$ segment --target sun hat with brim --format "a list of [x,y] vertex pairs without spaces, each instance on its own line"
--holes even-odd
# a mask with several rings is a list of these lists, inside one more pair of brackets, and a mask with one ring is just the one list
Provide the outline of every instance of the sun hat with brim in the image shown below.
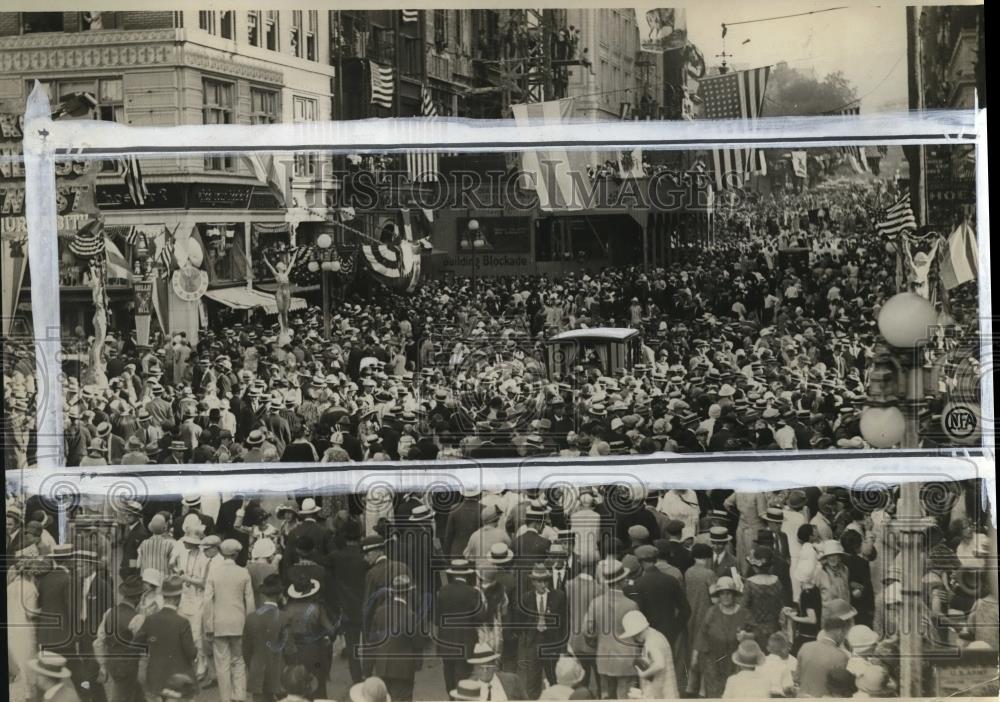
[[846,555],[846,553],[839,541],[831,539],[826,541],[822,545],[822,551],[819,556],[820,560],[836,555]]
[[500,658],[500,654],[496,652],[487,643],[477,643],[472,653],[466,662],[472,665],[476,665],[494,662]]
[[183,579],[179,576],[170,576],[164,580],[161,588],[161,592],[164,597],[168,597],[181,596],[183,589]]
[[278,519],[282,519],[289,514],[296,515],[296,509],[286,504],[280,504],[275,510],[275,515]]
[[507,544],[501,542],[492,545],[488,556],[489,560],[492,564],[499,565],[509,563],[514,557],[513,553]]
[[305,498],[302,502],[300,508],[296,511],[300,515],[310,515],[319,513],[322,509],[317,504],[313,498]]
[[202,544],[202,537],[196,534],[192,533],[188,533],[181,537],[181,542],[186,544],[197,545]]
[[738,593],[739,591],[733,578],[726,576],[722,576],[713,585],[712,594],[718,594],[724,592]]
[[[351,702],[392,702],[392,699],[381,680],[373,677],[352,685],[349,691],[349,698]],[[374,685],[379,685],[380,689],[377,698],[369,688]]]
[[601,569],[601,575],[604,583],[611,584],[624,580],[628,576],[628,572],[624,567],[622,563],[616,559],[611,559],[603,562]]
[[733,663],[742,668],[755,668],[763,664],[765,660],[765,656],[756,641],[747,639],[741,642],[731,657]]
[[43,650],[39,653],[38,657],[29,661],[28,666],[36,673],[48,677],[56,679],[66,679],[72,675],[66,666],[67,662],[63,656],[50,651]]
[[200,495],[191,494],[187,494],[182,497],[182,505],[188,507],[189,507],[201,504],[202,499]]
[[636,609],[625,614],[622,619],[622,630],[621,638],[626,639],[631,638],[639,634],[648,629],[650,625],[645,615]]
[[709,538],[711,542],[718,543],[728,543],[732,538],[727,528],[719,526],[714,526],[709,529]]
[[221,538],[215,535],[211,535],[203,538],[200,544],[200,548],[204,549],[212,547],[218,548],[221,543]]
[[481,699],[482,691],[482,684],[479,680],[470,679],[458,681],[455,689],[448,692],[452,699],[457,700],[477,701]]
[[846,638],[847,643],[852,651],[856,652],[873,647],[880,641],[878,634],[866,625],[856,624],[849,629]]
[[445,572],[449,575],[460,576],[467,576],[476,574],[471,562],[465,559],[453,559]]
[[434,511],[426,505],[418,505],[410,512],[409,521],[413,522],[430,520],[434,518]]
[[287,595],[293,599],[306,599],[318,593],[321,588],[321,583],[316,579],[309,579],[308,582],[295,582],[288,586],[287,591]]
[[128,574],[118,586],[117,591],[121,597],[139,597],[144,591],[144,586],[141,578],[135,574]]
[[264,559],[269,558],[275,555],[277,549],[273,539],[266,537],[262,537],[255,541],[251,549],[251,559]]

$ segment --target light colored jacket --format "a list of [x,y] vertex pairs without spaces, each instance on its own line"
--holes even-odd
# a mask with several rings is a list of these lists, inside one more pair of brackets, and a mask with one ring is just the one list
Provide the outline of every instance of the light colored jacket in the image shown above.
[[204,615],[205,631],[216,636],[242,636],[247,614],[254,610],[254,599],[251,578],[246,568],[237,565],[234,561],[226,559],[216,564],[210,569],[206,583],[204,600],[205,606]]

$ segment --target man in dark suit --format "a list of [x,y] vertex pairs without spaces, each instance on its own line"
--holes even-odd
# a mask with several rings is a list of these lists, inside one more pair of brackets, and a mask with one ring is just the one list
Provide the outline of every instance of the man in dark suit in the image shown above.
[[404,575],[410,578],[410,571],[404,564],[391,560],[387,557],[385,539],[379,536],[373,535],[364,538],[361,542],[362,553],[368,568],[365,579],[362,615],[363,630],[367,644],[372,641],[375,612],[387,597],[390,585],[397,576]]
[[[480,517],[481,507],[479,496],[479,490],[470,488],[464,491],[461,503],[454,508],[447,516],[442,543],[442,548],[445,554],[451,558],[462,558],[470,537],[474,533],[481,527]],[[448,691],[455,688],[447,687]]]
[[282,690],[281,681],[288,630],[283,628],[283,617],[277,603],[284,588],[280,575],[273,573],[265,578],[260,588],[263,601],[260,607],[247,615],[242,639],[243,655],[247,665],[247,691],[255,702],[273,702],[278,699]]
[[520,574],[519,580],[520,592],[532,591],[529,579],[530,572],[535,563],[545,561],[551,544],[550,540],[541,536],[540,532],[543,527],[546,511],[544,507],[533,505],[525,512],[525,531],[514,538],[512,548],[515,558],[515,564]]
[[521,594],[515,620],[519,645],[518,652],[520,676],[524,682],[530,699],[537,699],[542,690],[542,673],[550,684],[555,684],[555,662],[566,647],[568,636],[568,610],[565,592],[552,590],[549,586],[551,575],[543,564],[538,564],[529,573],[532,589]]
[[119,602],[106,612],[101,622],[100,634],[95,642],[95,649],[99,654],[104,675],[106,679],[109,702],[143,702],[143,692],[138,679],[138,663],[142,652],[140,648],[132,644],[133,634],[129,625],[137,613],[138,603],[145,587],[138,575],[129,575],[118,586]]
[[683,573],[695,562],[689,551],[683,544],[683,535],[684,523],[679,520],[670,520],[665,527],[666,537],[669,542],[667,549],[667,562],[674,566]]
[[670,644],[674,659],[675,669],[680,689],[684,689],[686,682],[686,663],[689,657],[687,650],[688,646],[687,628],[691,610],[686,591],[681,580],[665,573],[656,565],[659,553],[656,547],[648,545],[637,548],[635,553],[642,569],[642,574],[636,582],[634,599],[639,609],[646,617],[650,625],[665,636]]
[[764,519],[767,525],[768,530],[773,534],[773,547],[774,555],[783,559],[786,563],[790,562],[791,557],[787,534],[782,531],[782,526],[784,519],[784,512],[781,508],[775,507],[769,507],[764,515]]
[[286,538],[285,549],[285,557],[280,564],[281,574],[288,580],[291,567],[298,561],[299,542],[304,539],[318,559],[323,559],[332,551],[333,539],[332,532],[323,524],[319,520],[322,509],[313,497],[305,497],[302,502],[297,512],[300,522],[293,528]]
[[412,700],[415,675],[420,666],[424,641],[423,632],[418,628],[415,615],[406,597],[415,590],[409,575],[397,575],[393,579],[386,598],[377,607],[372,618],[371,635],[365,649],[365,655],[370,656],[374,663],[374,674],[385,682],[390,696],[394,701],[408,702]]
[[38,606],[37,643],[39,648],[67,655],[76,653],[72,650],[74,643],[73,634],[79,614],[73,610],[74,598],[72,590],[73,576],[68,567],[74,552],[73,546],[69,544],[58,544],[51,550],[52,568],[38,579],[36,585],[38,592]]
[[143,513],[141,504],[134,501],[129,501],[124,504],[122,515],[125,522],[125,536],[121,546],[121,560],[119,572],[121,578],[133,573],[138,574],[138,549],[140,544],[149,537],[150,533],[143,523]]
[[438,591],[435,604],[435,619],[438,647],[441,656],[446,690],[454,690],[457,682],[470,676],[471,668],[466,662],[477,641],[477,630],[483,611],[480,593],[469,583],[476,573],[472,564],[466,559],[454,559],[446,571],[449,581]]
[[197,653],[189,621],[177,612],[183,588],[182,576],[172,576],[164,580],[161,590],[164,605],[160,610],[146,618],[135,635],[134,642],[147,645],[147,670],[145,688],[147,696],[158,696],[171,675],[178,673],[196,678],[195,665]]
[[356,519],[349,519],[338,531],[338,535],[343,536],[344,542],[343,546],[333,551],[326,559],[326,566],[329,580],[340,608],[340,627],[345,639],[345,646],[352,682],[356,684],[362,681],[364,677],[357,648],[360,642],[363,620],[362,614],[364,607],[366,570],[367,566],[360,545],[361,525]]
[[717,577],[728,576],[732,575],[731,569],[736,566],[736,560],[729,548],[729,544],[732,539],[727,528],[723,526],[712,526],[709,532],[709,542],[713,552],[711,566]]
[[98,554],[93,551],[77,550],[74,555],[75,568],[72,574],[72,586],[74,610],[79,622],[74,624],[74,647],[77,657],[70,661],[70,669],[81,700],[97,702],[105,702],[105,691],[99,681],[100,668],[95,655],[95,641],[100,632],[101,620],[113,603],[112,586],[101,566]]
[[473,668],[473,675],[486,690],[482,699],[489,700],[527,700],[535,698],[529,696],[520,678],[516,674],[508,672],[499,672],[497,668],[500,654],[496,652],[486,643],[477,643],[472,655],[467,661]]

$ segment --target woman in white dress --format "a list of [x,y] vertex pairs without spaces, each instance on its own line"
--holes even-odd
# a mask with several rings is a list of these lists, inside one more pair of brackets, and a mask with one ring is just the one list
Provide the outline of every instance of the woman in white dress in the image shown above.
[[679,697],[673,655],[670,644],[663,634],[650,626],[645,616],[638,609],[625,613],[622,619],[622,640],[632,639],[643,648],[637,658],[635,667],[639,680],[643,699],[675,699]]
[[701,512],[696,494],[694,490],[670,489],[663,493],[658,502],[656,509],[670,519],[684,522],[684,532],[697,535],[699,517]]

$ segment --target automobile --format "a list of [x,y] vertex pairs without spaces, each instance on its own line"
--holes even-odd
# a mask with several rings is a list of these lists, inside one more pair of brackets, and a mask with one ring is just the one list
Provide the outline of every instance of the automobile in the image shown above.
[[576,367],[597,367],[604,376],[614,376],[621,367],[630,370],[641,360],[642,337],[639,330],[632,328],[597,327],[559,332],[545,341],[548,378],[554,382],[567,381],[574,376]]

